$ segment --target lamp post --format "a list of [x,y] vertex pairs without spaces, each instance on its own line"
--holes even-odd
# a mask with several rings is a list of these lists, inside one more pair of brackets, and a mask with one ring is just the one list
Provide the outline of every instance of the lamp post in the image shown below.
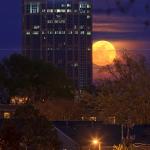
[[95,138],[95,139],[92,140],[92,144],[94,145],[98,145],[98,150],[101,150],[101,143],[100,139]]

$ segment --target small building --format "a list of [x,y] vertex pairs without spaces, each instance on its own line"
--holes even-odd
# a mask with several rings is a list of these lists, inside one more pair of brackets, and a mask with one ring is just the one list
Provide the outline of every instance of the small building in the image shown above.
[[15,112],[15,111],[17,107],[17,105],[7,104],[0,104],[0,119],[8,119],[12,117]]

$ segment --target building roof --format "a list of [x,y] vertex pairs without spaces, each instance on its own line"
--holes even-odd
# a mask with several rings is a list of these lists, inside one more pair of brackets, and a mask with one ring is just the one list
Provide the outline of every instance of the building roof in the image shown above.
[[111,125],[103,124],[100,122],[81,121],[77,121],[71,122],[73,121],[66,122],[56,121],[58,122],[54,122],[54,125],[67,135],[76,142],[80,145],[86,145],[90,144],[92,139],[97,137],[101,139],[103,147],[104,146],[114,146],[112,145],[117,144],[121,143],[121,126],[119,125]]
[[6,104],[0,104],[0,111],[3,111],[14,112],[18,106],[19,105]]

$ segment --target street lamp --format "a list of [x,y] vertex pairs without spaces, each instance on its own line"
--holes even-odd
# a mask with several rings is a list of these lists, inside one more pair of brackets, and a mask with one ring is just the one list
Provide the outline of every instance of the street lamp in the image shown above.
[[101,143],[100,139],[95,138],[95,139],[92,140],[92,144],[94,145],[98,145],[98,150],[101,150]]

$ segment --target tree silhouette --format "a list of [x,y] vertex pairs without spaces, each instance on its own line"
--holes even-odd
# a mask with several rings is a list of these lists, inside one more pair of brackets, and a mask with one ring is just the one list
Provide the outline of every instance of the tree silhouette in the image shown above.
[[97,95],[95,99],[95,104],[93,110],[95,110],[98,117],[99,117],[104,121],[108,121],[109,116],[110,117],[115,117],[117,123],[126,123],[130,124],[134,123],[141,124],[146,124],[150,123],[150,114],[149,110],[150,106],[150,92],[149,94],[150,86],[150,81],[149,83],[150,74],[149,70],[148,70],[144,59],[141,57],[135,59],[132,57],[128,55],[124,55],[122,60],[115,60],[114,65],[113,67],[108,66],[108,72],[111,73],[112,77],[111,79],[107,79],[102,83],[104,84],[99,85]]
[[19,96],[28,97],[28,99],[34,101],[34,100],[38,100],[43,101],[51,98],[52,97],[72,97],[73,95],[72,90],[73,92],[73,87],[71,82],[62,71],[49,64],[39,60],[31,60],[25,57],[20,55],[15,54],[10,56],[10,57],[3,60],[0,67],[1,74],[0,79],[1,85],[8,89],[11,97],[15,96]]
[[2,148],[2,150],[23,150],[27,149],[38,150],[48,150],[50,149],[59,150],[61,145],[57,136],[56,130],[55,129],[51,123],[44,117],[40,116],[39,112],[31,105],[27,104],[29,105],[24,105],[17,108],[16,112],[14,115],[14,119],[12,120],[8,120],[2,124],[2,127],[0,131],[0,148]]

